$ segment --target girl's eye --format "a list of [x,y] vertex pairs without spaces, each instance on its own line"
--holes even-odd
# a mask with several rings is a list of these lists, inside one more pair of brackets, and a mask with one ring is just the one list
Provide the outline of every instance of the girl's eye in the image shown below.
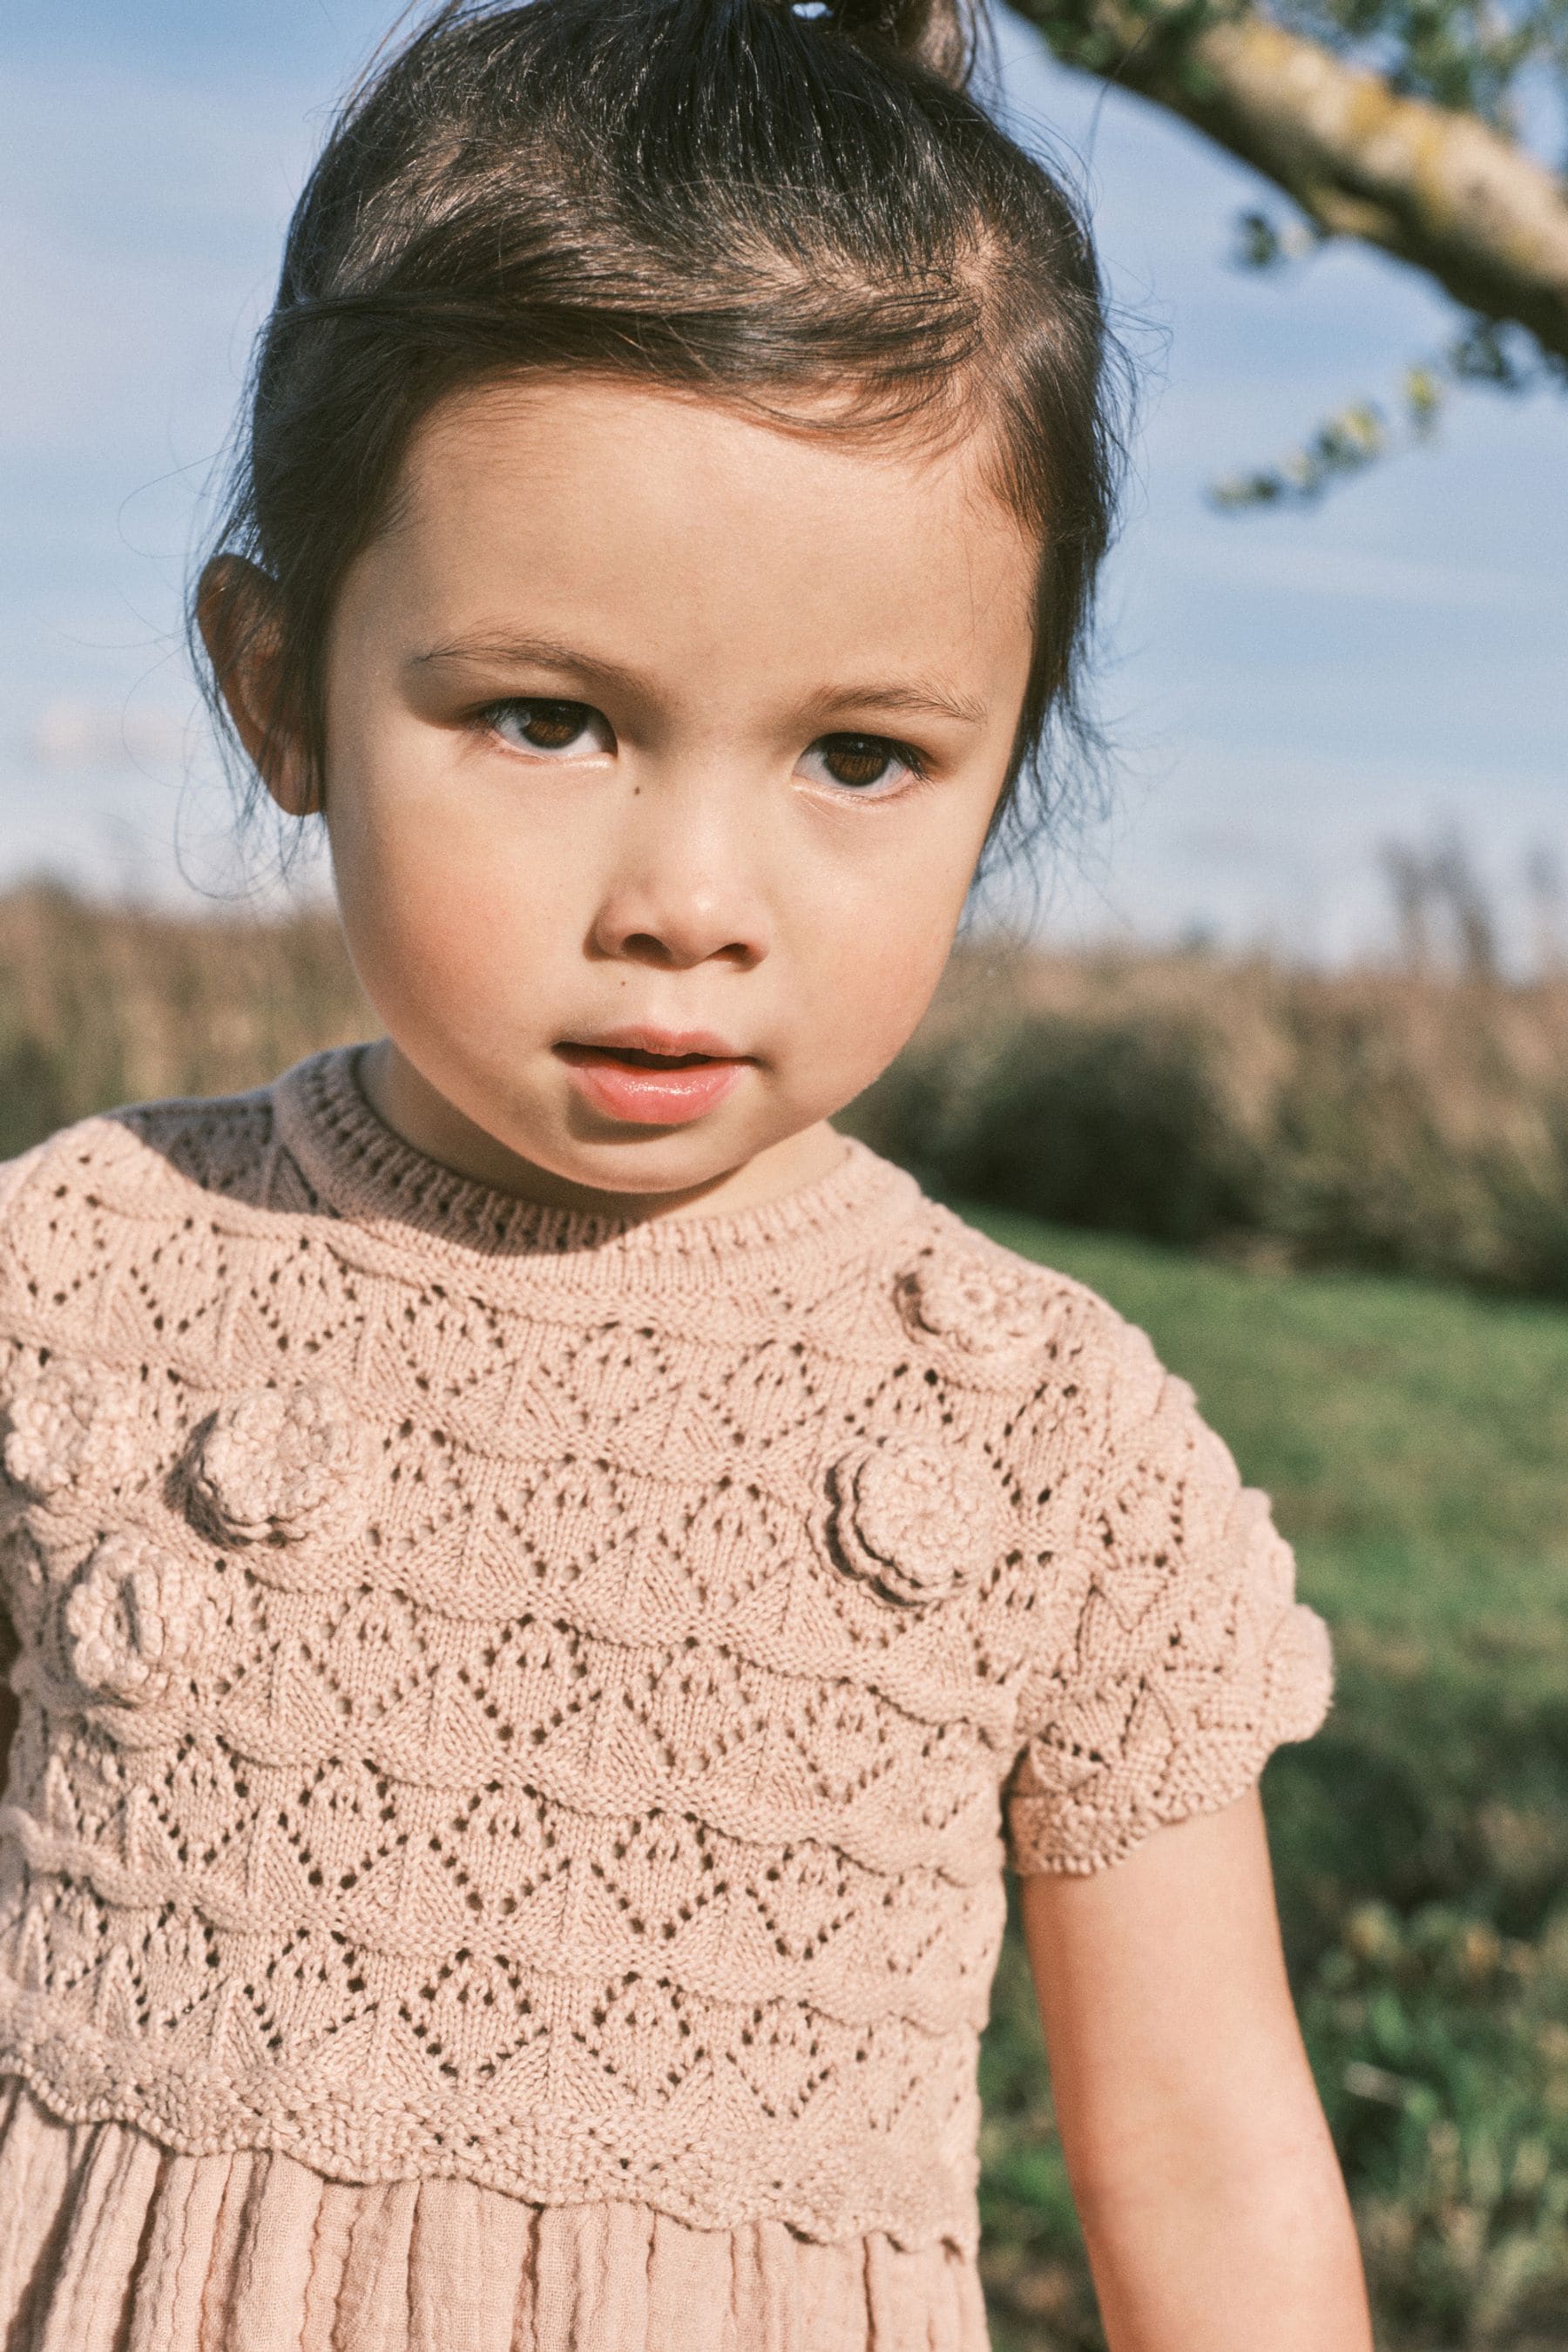
[[920,759],[910,747],[882,737],[851,733],[841,733],[822,737],[805,752],[803,764],[841,787],[869,796],[875,788],[909,774],[920,777],[925,773]]
[[542,757],[557,759],[587,756],[611,747],[607,723],[591,706],[570,700],[545,698],[513,698],[489,707],[483,716],[489,727],[513,748]]

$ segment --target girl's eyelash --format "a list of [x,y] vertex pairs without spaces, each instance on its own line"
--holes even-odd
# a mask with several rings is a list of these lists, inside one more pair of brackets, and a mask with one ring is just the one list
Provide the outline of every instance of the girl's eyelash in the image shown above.
[[[850,730],[839,730],[813,740],[815,744],[854,742],[879,747],[920,782],[930,782],[930,766],[926,756],[916,746],[897,739]],[[497,698],[477,708],[469,715],[469,723],[477,729],[494,730],[499,720],[505,713],[532,707],[552,707],[582,710],[586,715],[593,715],[593,706],[565,696],[519,695]]]
[[[922,783],[930,782],[930,765],[927,757],[915,746],[893,738],[850,730],[841,730],[815,739],[813,746],[849,742],[876,747],[909,772],[916,782]],[[844,788],[852,794],[852,788]],[[872,797],[868,793],[862,797]]]
[[[546,760],[566,753],[585,731],[601,729],[610,737],[613,749],[614,731],[599,708],[573,697],[539,694],[510,696],[495,698],[468,714],[468,725],[477,734],[500,739],[513,752],[529,752]],[[541,742],[530,737],[530,730],[542,725],[557,732],[558,740]],[[527,740],[515,742],[505,723],[509,717],[515,719]]]
[[573,697],[537,694],[506,696],[495,698],[478,708],[468,714],[468,723],[477,727],[494,727],[498,719],[509,713],[522,709],[547,709],[580,710],[587,716],[598,716],[595,708]]

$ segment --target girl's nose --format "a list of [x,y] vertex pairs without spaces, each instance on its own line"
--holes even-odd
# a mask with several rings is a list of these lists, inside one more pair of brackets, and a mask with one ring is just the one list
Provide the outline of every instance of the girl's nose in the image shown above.
[[733,781],[700,785],[691,780],[666,790],[650,782],[629,805],[624,832],[609,864],[608,877],[593,925],[593,943],[598,953],[681,969],[720,957],[743,968],[758,963],[768,951],[770,929],[758,866],[762,843],[747,839]]

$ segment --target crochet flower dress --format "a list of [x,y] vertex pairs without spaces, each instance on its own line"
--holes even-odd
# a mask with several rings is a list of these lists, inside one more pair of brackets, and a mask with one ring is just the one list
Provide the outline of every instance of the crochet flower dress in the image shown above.
[[0,1575],[19,1716],[0,1813],[0,2342],[37,2352],[966,2352],[986,2345],[977,2270],[975,2062],[1005,1916],[1004,1871],[1100,1869],[1164,1823],[1227,1803],[1327,1706],[1327,1637],[1294,1596],[1291,1556],[1184,1387],[1092,1293],[989,1242],[858,1140],[826,1179],[754,1209],[637,1223],[525,1203],[441,1169],[377,1119],[339,1048],[245,1096],[148,1104],[79,1123],[0,1171]]

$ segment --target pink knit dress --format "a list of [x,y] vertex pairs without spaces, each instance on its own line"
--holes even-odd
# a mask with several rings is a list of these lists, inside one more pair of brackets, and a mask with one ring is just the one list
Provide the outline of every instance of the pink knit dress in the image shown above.
[[1005,1917],[1004,1872],[1109,1866],[1155,1829],[1240,1794],[1278,1741],[1309,1735],[1329,1699],[1324,1631],[1294,1599],[1290,1555],[1184,1387],[1093,1294],[990,1243],[858,1141],[825,1180],[752,1210],[637,1224],[521,1202],[438,1168],[376,1119],[346,1049],[315,1055],[254,1094],[138,1106],[68,1129],[0,1171],[0,1572],[19,1717],[0,1814],[0,2341],[9,2352],[980,2352],[975,2058]]

